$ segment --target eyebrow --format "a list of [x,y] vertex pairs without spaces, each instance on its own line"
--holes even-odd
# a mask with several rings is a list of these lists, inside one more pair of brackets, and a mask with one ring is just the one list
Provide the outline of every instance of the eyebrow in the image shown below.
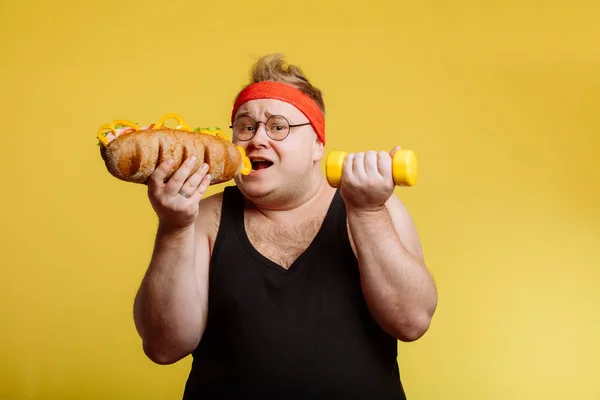
[[[243,116],[247,116],[252,118],[249,111],[246,111],[239,114],[238,114],[236,118],[242,117]],[[263,114],[267,119],[272,116],[277,115],[281,115],[279,114],[273,114],[268,111],[265,111]]]

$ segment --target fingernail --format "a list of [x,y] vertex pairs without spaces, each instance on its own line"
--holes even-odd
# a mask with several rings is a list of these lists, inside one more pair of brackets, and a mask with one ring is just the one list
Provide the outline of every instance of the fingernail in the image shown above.
[[192,162],[192,163],[196,161],[196,157],[195,156],[191,156],[190,158],[190,162]]
[[170,159],[166,161],[166,165],[169,166],[169,167],[173,165],[174,161]]
[[206,164],[203,164],[202,168],[205,172],[206,171],[209,169],[209,165],[205,163]]

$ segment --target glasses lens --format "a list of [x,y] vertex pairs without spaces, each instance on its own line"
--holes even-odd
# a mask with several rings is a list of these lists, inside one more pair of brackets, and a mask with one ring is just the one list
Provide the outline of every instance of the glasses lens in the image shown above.
[[280,116],[271,116],[267,121],[267,127],[269,132],[268,133],[271,138],[275,140],[281,140],[285,138],[289,132],[290,127],[288,121],[284,117]]
[[233,125],[233,132],[236,137],[241,140],[248,140],[252,138],[255,132],[255,123],[253,119],[247,116],[243,116],[236,119]]

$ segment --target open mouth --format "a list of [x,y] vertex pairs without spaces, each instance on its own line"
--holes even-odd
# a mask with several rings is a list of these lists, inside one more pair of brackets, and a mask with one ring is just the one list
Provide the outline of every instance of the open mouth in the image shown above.
[[260,159],[259,158],[253,159],[251,158],[252,169],[255,170],[259,170],[266,169],[273,165],[273,162],[268,160]]

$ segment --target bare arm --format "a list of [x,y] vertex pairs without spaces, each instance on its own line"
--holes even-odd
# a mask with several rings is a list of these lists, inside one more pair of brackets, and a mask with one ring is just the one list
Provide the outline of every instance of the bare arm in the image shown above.
[[154,250],[150,264],[137,294],[134,304],[134,318],[137,330],[142,339],[144,351],[151,360],[159,364],[168,364],[173,363],[188,355],[197,347],[205,328],[208,296],[208,272],[210,256],[207,235],[193,226],[189,228],[179,231],[160,225],[158,229]]
[[134,320],[136,328],[142,340],[144,352],[151,360],[159,364],[171,364],[190,354],[197,346],[204,332],[206,322],[208,295],[208,273],[210,258],[210,251],[208,231],[215,214],[209,211],[216,204],[210,198],[200,201],[210,182],[210,176],[206,174],[208,167],[205,163],[202,168],[190,176],[195,159],[191,156],[182,164],[168,181],[166,177],[172,165],[164,161],[151,175],[148,185],[148,193],[150,201],[159,218],[159,224],[151,261],[134,301]]
[[374,318],[386,332],[402,341],[414,341],[421,337],[428,329],[437,305],[437,292],[432,278],[426,268],[418,236],[412,220],[404,206],[396,196],[392,195],[386,203],[384,208],[369,211],[349,208],[347,216],[352,245],[358,260],[361,273],[361,281],[364,295],[370,310]]
[[348,154],[344,160],[343,173],[340,190],[346,204],[348,229],[352,246],[357,257],[360,271],[362,289],[365,299],[373,317],[386,332],[402,341],[414,341],[421,337],[429,328],[433,314],[437,305],[437,293],[434,282],[426,268],[419,239],[411,217],[402,203],[394,194],[395,183],[392,172],[392,157],[401,147],[395,146],[390,153],[371,151],[364,153]]

